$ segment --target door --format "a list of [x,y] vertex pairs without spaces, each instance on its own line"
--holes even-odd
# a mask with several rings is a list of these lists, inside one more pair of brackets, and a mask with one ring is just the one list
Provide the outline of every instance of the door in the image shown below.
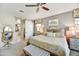
[[33,23],[34,22],[27,20],[25,22],[25,38],[28,39],[33,35]]

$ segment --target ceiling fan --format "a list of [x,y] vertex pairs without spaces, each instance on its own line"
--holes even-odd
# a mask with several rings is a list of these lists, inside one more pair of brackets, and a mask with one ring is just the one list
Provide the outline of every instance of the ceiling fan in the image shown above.
[[31,5],[33,4],[29,5],[25,5],[25,7],[37,7],[36,12],[39,12],[39,9],[42,8],[44,10],[49,11],[49,8],[48,8],[44,6],[46,3],[36,3],[38,4],[33,5],[35,4]]

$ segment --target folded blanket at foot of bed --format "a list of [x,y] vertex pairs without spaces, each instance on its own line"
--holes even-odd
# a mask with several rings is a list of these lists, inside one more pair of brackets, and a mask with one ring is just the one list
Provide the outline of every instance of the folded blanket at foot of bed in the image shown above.
[[32,41],[34,40],[31,41],[30,39],[30,44],[34,45],[43,49],[48,51],[52,54],[59,56],[64,56],[65,55],[65,51],[62,49],[63,48],[55,45],[51,45],[43,42]]

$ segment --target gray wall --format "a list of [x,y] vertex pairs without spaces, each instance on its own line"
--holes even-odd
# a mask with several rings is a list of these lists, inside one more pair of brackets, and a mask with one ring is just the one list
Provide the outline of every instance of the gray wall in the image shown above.
[[62,14],[56,15],[49,17],[43,19],[43,21],[45,25],[46,28],[48,28],[48,20],[53,20],[54,18],[58,18],[59,20],[59,27],[72,26],[74,25],[74,19],[72,15],[72,11],[68,12]]
[[10,14],[12,13],[4,12],[0,12],[0,32],[2,32],[3,27],[6,25],[10,25],[12,28],[14,32],[15,30],[15,20],[14,15]]

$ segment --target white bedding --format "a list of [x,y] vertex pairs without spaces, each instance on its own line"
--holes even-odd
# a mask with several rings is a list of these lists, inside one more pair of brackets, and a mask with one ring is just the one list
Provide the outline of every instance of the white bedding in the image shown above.
[[[45,49],[55,53],[61,53],[59,54],[63,53],[63,52],[59,50],[62,50],[66,53],[64,54],[68,56],[70,52],[70,51],[67,44],[66,39],[63,37],[61,37],[57,38],[56,36],[56,38],[42,35],[37,35],[39,36],[33,36],[29,41],[30,43]],[[59,51],[57,51],[58,49]]]

